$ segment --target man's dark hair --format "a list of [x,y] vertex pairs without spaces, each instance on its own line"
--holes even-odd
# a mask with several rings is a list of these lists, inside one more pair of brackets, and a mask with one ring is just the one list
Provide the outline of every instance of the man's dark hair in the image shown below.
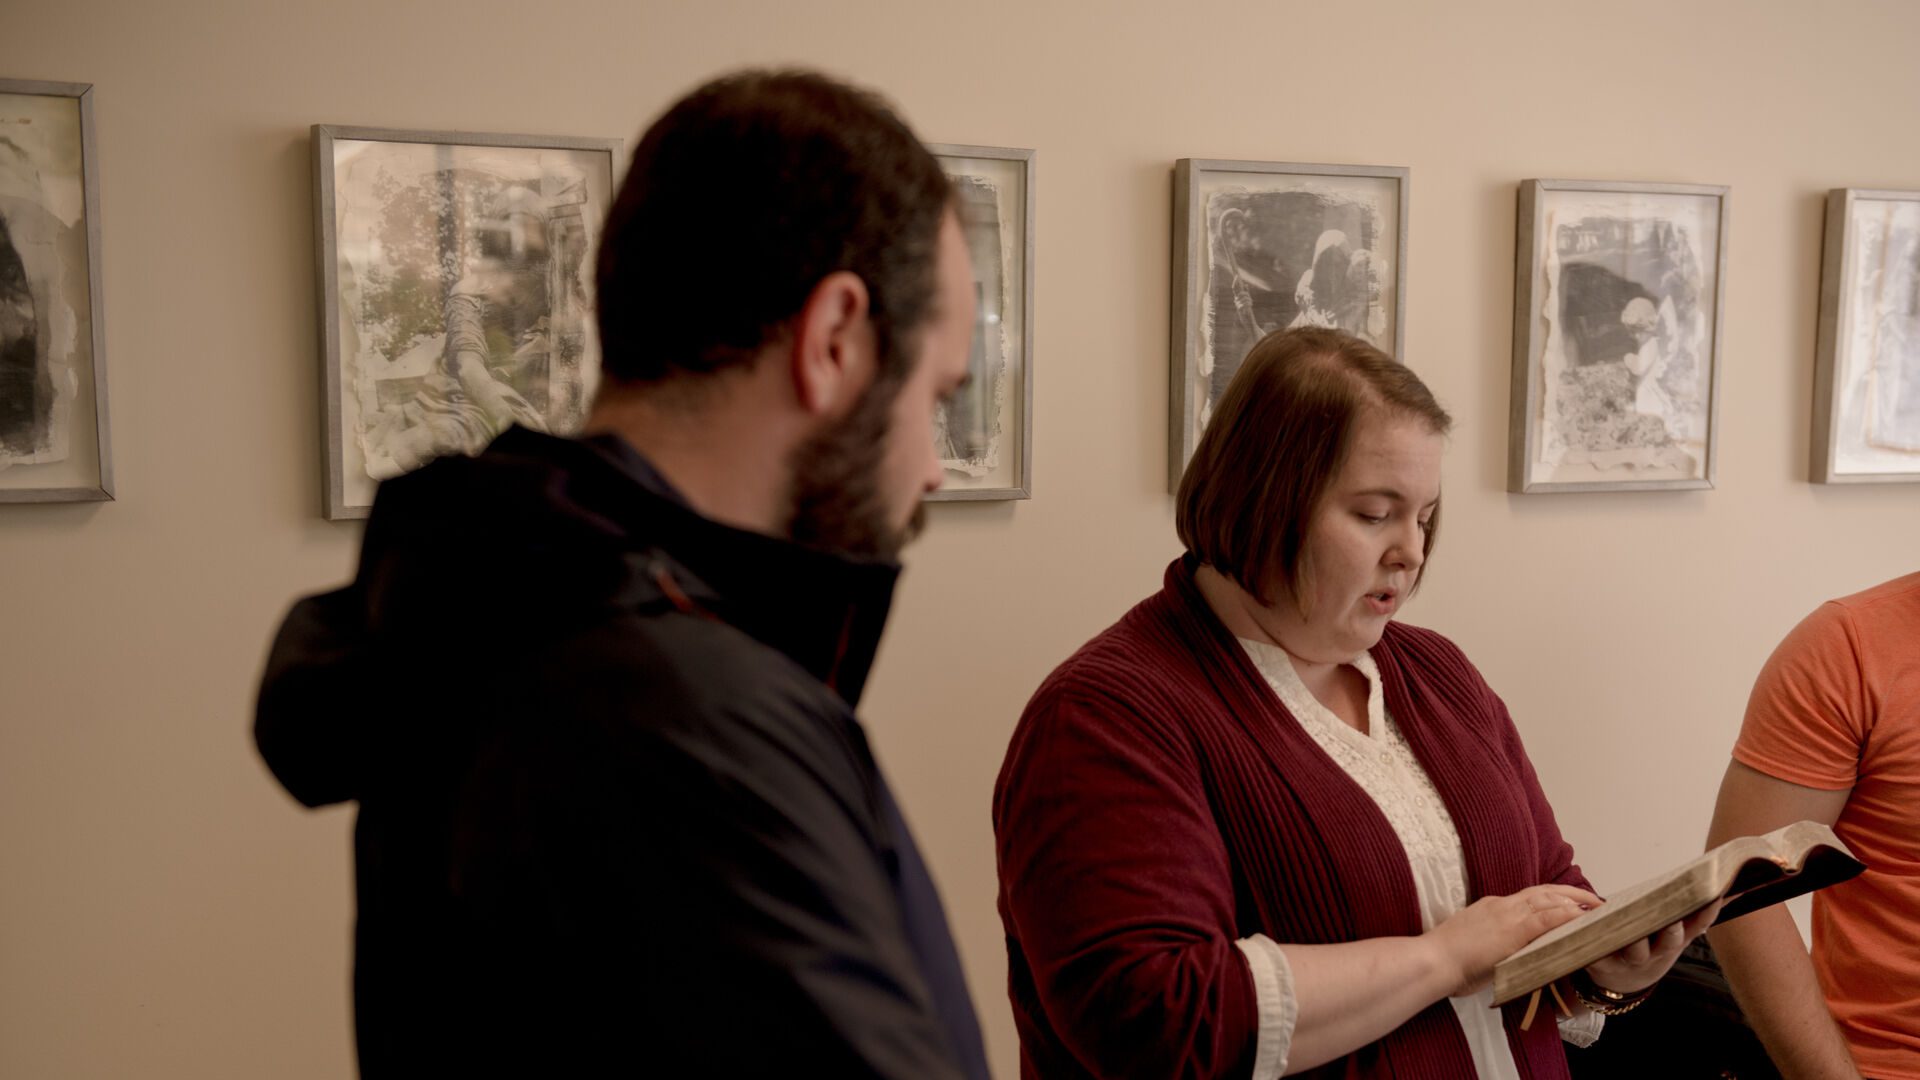
[[614,382],[657,383],[681,375],[704,375],[746,361],[796,315],[821,279],[837,271],[854,272],[867,286],[882,381],[903,378],[914,339],[935,303],[936,256],[942,217],[951,204],[952,190],[937,161],[879,96],[809,71],[744,71],[709,82],[679,101],[644,133],[609,217],[598,256],[597,303],[604,372]]

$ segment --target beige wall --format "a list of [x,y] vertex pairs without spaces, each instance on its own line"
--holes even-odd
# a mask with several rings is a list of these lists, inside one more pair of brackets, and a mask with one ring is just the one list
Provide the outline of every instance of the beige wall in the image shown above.
[[[1815,602],[1920,567],[1920,488],[1827,489],[1805,483],[1822,202],[1829,186],[1920,187],[1918,7],[1905,3],[1315,4],[876,3],[341,2],[276,5],[13,0],[0,15],[0,75],[96,83],[105,232],[105,298],[119,501],[105,506],[0,506],[0,1075],[11,1077],[341,1077],[351,1071],[347,982],[350,812],[302,813],[266,777],[247,736],[253,682],[271,626],[290,597],[346,575],[359,529],[321,521],[308,124],[631,136],[680,89],[739,62],[804,60],[884,87],[930,140],[1039,148],[1034,501],[940,507],[912,562],[865,715],[943,886],[999,1072],[1015,1074],[987,808],[995,770],[1022,703],[1051,666],[1152,588],[1175,549],[1164,482],[1170,163],[1181,155],[1412,166],[1407,356],[1460,419],[1446,464],[1448,535],[1412,619],[1453,634],[1508,699],[1570,838],[1601,887],[1617,886],[1697,849],[1750,680],[1774,641]],[[1515,183],[1535,176],[1717,182],[1733,185],[1717,491],[1519,498],[1503,492]]]

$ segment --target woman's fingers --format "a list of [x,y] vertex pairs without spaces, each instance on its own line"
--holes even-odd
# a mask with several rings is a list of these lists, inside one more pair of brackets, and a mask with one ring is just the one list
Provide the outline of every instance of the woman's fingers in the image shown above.
[[1590,908],[1599,906],[1603,901],[1596,895],[1584,889],[1569,885],[1550,884],[1533,887],[1518,895],[1533,893],[1555,896],[1570,900],[1577,904],[1583,904]]
[[1690,941],[1701,934],[1715,922],[1725,901],[1717,901],[1685,921],[1684,936],[1686,941]]
[[1588,969],[1589,975],[1598,985],[1622,992],[1632,992],[1653,984],[1668,971],[1689,942],[1710,926],[1719,913],[1720,904],[1716,903],[1682,921],[1667,925],[1650,937],[1638,940]]
[[1664,928],[1657,936],[1653,950],[1657,958],[1666,966],[1683,950],[1690,938],[1684,923],[1674,923]]
[[1568,903],[1555,903],[1550,906],[1534,909],[1524,913],[1521,924],[1526,935],[1522,945],[1531,940],[1577,918],[1583,913],[1578,906]]
[[1572,886],[1554,885],[1541,885],[1527,888],[1511,895],[1506,899],[1520,904],[1530,911],[1541,911],[1569,907],[1583,912],[1599,905],[1601,901],[1589,892]]
[[1520,919],[1529,940],[1573,920],[1599,904],[1598,898],[1588,891],[1571,886],[1553,884],[1534,886],[1505,898]]

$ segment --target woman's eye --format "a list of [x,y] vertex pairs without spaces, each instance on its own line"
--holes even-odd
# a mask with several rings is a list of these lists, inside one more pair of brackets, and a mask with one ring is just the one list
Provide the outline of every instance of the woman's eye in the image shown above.
[[1425,519],[1418,522],[1420,528],[1424,531],[1430,531],[1432,527],[1432,523],[1430,519]]
[[1383,523],[1386,519],[1385,515],[1369,515],[1364,513],[1357,515],[1360,519],[1369,524],[1376,525]]

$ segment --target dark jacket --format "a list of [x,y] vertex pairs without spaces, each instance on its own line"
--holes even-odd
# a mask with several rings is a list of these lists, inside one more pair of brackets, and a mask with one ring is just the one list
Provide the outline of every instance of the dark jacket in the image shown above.
[[260,752],[284,786],[307,806],[357,800],[356,1027],[364,1076],[559,1075],[986,1077],[981,1040],[938,897],[853,713],[882,629],[898,567],[859,562],[716,524],[694,513],[627,444],[611,437],[569,442],[515,428],[474,459],[445,459],[381,487],[352,585],[298,602],[273,643],[254,727]]

